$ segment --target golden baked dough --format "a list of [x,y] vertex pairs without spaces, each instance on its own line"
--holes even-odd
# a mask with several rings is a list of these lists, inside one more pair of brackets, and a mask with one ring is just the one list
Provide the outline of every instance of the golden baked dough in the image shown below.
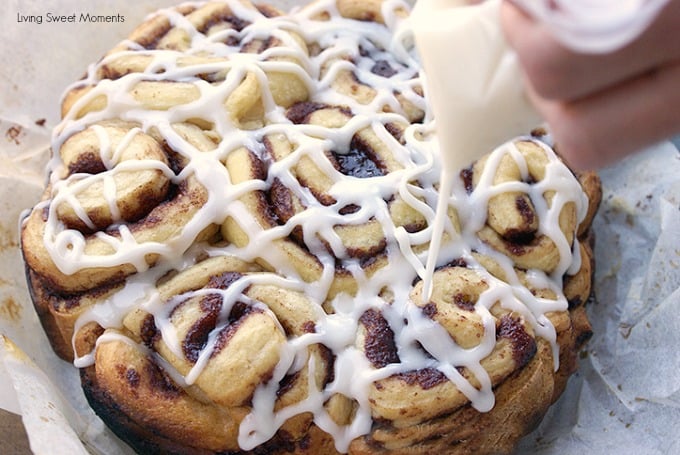
[[[441,161],[435,150],[431,113],[423,97],[418,60],[402,30],[409,8],[396,1],[320,0],[289,14],[242,0],[181,5],[150,17],[67,91],[62,104],[63,121],[55,131],[49,181],[43,199],[23,221],[22,246],[33,303],[56,353],[81,369],[82,387],[93,409],[119,437],[140,453],[208,454],[212,453],[407,454],[508,453],[540,420],[577,367],[577,353],[591,333],[584,307],[591,294],[592,257],[589,228],[601,196],[597,174],[573,175],[541,137],[529,135],[500,146],[462,172],[451,195],[438,194]],[[450,198],[441,252],[428,252],[437,198]],[[428,254],[438,254],[441,263],[430,278],[424,270]],[[425,279],[432,279],[432,295],[424,295]]]

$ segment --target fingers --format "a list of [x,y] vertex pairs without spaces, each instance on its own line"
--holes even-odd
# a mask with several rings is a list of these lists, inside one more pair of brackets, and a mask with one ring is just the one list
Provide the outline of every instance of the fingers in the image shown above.
[[659,16],[653,25],[634,42],[610,54],[578,54],[564,47],[554,38],[549,25],[536,21],[511,3],[505,1],[501,10],[501,23],[510,45],[516,50],[528,79],[536,91],[542,96],[548,98],[575,99],[626,79],[630,79],[646,72],[650,69],[680,58],[680,41],[677,37],[677,31],[680,27],[680,1],[675,0],[669,3]]
[[670,0],[653,23],[638,39],[624,47],[609,54],[579,54],[564,47],[553,37],[548,25],[535,20],[509,1],[502,3],[501,22],[509,43],[516,51],[524,71],[529,94],[536,107],[547,121],[562,155],[574,166],[580,168],[599,167],[610,163],[639,149],[680,132],[680,40],[676,37],[680,26],[680,0]]
[[548,123],[560,153],[574,169],[598,168],[612,163],[649,145],[680,133],[680,62],[668,65],[589,96],[572,101],[552,100],[544,98],[533,90],[529,89],[530,98]]

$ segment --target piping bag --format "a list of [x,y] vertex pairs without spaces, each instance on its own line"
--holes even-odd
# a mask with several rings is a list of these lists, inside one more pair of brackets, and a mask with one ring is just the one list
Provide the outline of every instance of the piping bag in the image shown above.
[[[428,299],[432,293],[431,278],[438,258],[449,202],[455,179],[459,172],[486,153],[510,139],[526,133],[542,123],[541,117],[532,106],[524,91],[520,66],[517,57],[507,44],[500,26],[501,0],[417,0],[411,15],[411,27],[425,74],[425,95],[432,109],[442,165],[439,200],[437,204],[432,237],[425,272],[423,293]],[[668,0],[513,0],[516,4],[538,20],[548,25],[557,40],[568,49],[583,53],[607,53],[622,47],[642,33]]]

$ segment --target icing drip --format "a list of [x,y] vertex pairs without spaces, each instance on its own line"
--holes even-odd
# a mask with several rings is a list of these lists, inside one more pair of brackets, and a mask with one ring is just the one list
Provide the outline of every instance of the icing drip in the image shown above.
[[[255,388],[251,411],[240,424],[239,447],[249,450],[269,440],[289,417],[308,412],[319,427],[333,436],[337,450],[346,453],[352,440],[371,431],[374,384],[425,370],[432,372],[434,385],[449,381],[481,412],[494,406],[493,382],[482,362],[497,348],[499,308],[520,316],[529,330],[552,343],[556,369],[558,356],[555,330],[546,313],[568,309],[562,290],[562,276],[578,269],[578,241],[562,232],[559,213],[571,203],[582,220],[588,204],[576,180],[548,146],[533,138],[521,138],[545,152],[545,176],[532,184],[527,162],[513,141],[491,152],[472,192],[459,181],[439,192],[441,165],[429,109],[421,95],[418,62],[408,40],[402,13],[408,6],[398,1],[385,1],[381,11],[385,24],[341,18],[333,1],[328,0],[281,17],[269,17],[234,0],[226,3],[245,24],[242,29],[203,34],[180,14],[169,9],[159,12],[187,36],[188,51],[147,50],[128,42],[130,50],[111,55],[89,68],[87,78],[70,88],[91,87],[72,107],[53,136],[53,150],[59,150],[67,138],[94,125],[106,167],[119,168],[118,151],[142,132],[159,138],[180,164],[172,166],[148,159],[125,165],[124,169],[157,169],[178,189],[191,181],[206,196],[190,218],[164,241],[147,240],[121,222],[93,235],[109,246],[109,255],[91,255],[86,251],[90,237],[63,226],[55,213],[56,201],[66,201],[88,227],[93,225],[78,204],[77,193],[91,181],[104,180],[106,202],[115,220],[121,219],[115,201],[116,187],[107,175],[79,176],[76,185],[64,185],[66,170],[57,154],[51,163],[52,196],[44,238],[50,256],[62,273],[71,274],[83,268],[132,264],[134,271],[114,293],[81,314],[75,331],[93,321],[105,328],[118,329],[132,309],[150,313],[163,344],[163,354],[148,348],[178,384],[198,386],[237,302],[273,323],[286,342],[279,348],[271,379]],[[454,214],[444,220],[446,233],[438,253],[439,267],[459,261],[484,284],[470,311],[481,333],[478,343],[463,347],[430,311],[432,302],[422,296],[428,243],[435,229],[435,206],[442,199]],[[510,191],[525,193],[533,201],[539,224],[536,236],[548,238],[557,251],[557,265],[551,269],[520,272],[509,256],[478,236],[488,219],[486,209],[493,196]],[[190,290],[165,299],[154,284],[170,271],[186,269],[205,257],[234,256],[260,265],[271,272],[245,273],[225,289]],[[176,359],[184,358],[182,341],[172,315],[187,299],[217,296],[221,304],[216,324],[188,371]],[[276,309],[247,294],[258,286],[271,286],[306,296],[315,329],[304,333],[289,333]],[[372,309],[381,314],[394,336],[393,360],[376,365],[357,341],[368,329],[361,317]],[[247,206],[248,199],[267,193],[281,183],[290,198],[305,208],[269,225]],[[329,155],[347,156],[361,141],[381,144],[390,154],[371,158],[374,171],[367,179],[348,175],[335,168]],[[309,93],[307,111],[295,119],[268,85],[275,74],[284,74]],[[307,398],[276,410],[278,385],[286,376],[305,371]],[[118,58],[132,55],[149,60],[144,70],[101,81],[99,72]],[[338,226],[380,233],[381,241],[369,248],[376,267],[355,251],[365,246],[348,245],[346,233]],[[97,125],[114,117],[134,126],[117,149],[109,146],[105,129]],[[348,398],[355,409],[348,424],[335,422],[325,405],[337,394]],[[237,112],[230,97],[250,80],[260,96],[251,111]],[[316,258],[317,271],[292,265],[289,256],[299,249],[289,237],[300,234],[306,250]],[[332,380],[322,385],[314,379],[321,364],[311,351],[322,345],[332,353]],[[496,183],[493,179],[506,156],[520,168],[521,180]],[[256,40],[276,39],[280,43],[259,53],[239,54],[234,41],[245,44]],[[373,91],[365,100],[338,87],[335,82],[349,76]],[[233,236],[231,243],[216,245],[202,242],[201,232],[221,224],[223,237]],[[153,83],[161,83],[177,97],[169,105],[140,93],[157,88]],[[323,175],[325,187],[320,190],[301,180],[310,167]],[[400,204],[407,205],[417,223],[394,223]],[[343,108],[321,121],[315,121],[319,106]],[[354,284],[352,293],[336,289],[338,273]],[[220,57],[190,66],[181,62],[185,56]],[[97,343],[126,339],[122,332],[107,332]],[[94,361],[92,353],[77,358],[75,364],[83,368]],[[482,257],[490,259],[500,271],[491,273]],[[535,295],[531,288],[551,290],[551,296]],[[319,13],[328,13],[329,20],[314,19]],[[247,238],[240,242],[234,232]]]

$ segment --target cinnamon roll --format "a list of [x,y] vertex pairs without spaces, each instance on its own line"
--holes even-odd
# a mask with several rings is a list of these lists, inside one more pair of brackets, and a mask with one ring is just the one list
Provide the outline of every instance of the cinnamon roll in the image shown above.
[[[507,453],[538,423],[576,369],[578,353],[592,332],[584,311],[591,296],[592,259],[590,226],[602,193],[596,173],[573,174],[543,139],[529,135],[504,143],[462,172],[451,194],[439,194],[441,166],[430,109],[423,97],[418,59],[404,30],[410,8],[399,1],[320,0],[289,13],[241,0],[185,4],[157,12],[95,64],[63,96],[62,121],[55,129],[45,197],[22,221],[22,244],[29,288],[37,312],[55,352],[80,370],[83,390],[92,408],[121,439],[140,453],[214,454],[221,453]],[[438,198],[449,200],[441,251],[429,251]],[[429,276],[425,266],[429,254],[438,254],[438,268]]]

